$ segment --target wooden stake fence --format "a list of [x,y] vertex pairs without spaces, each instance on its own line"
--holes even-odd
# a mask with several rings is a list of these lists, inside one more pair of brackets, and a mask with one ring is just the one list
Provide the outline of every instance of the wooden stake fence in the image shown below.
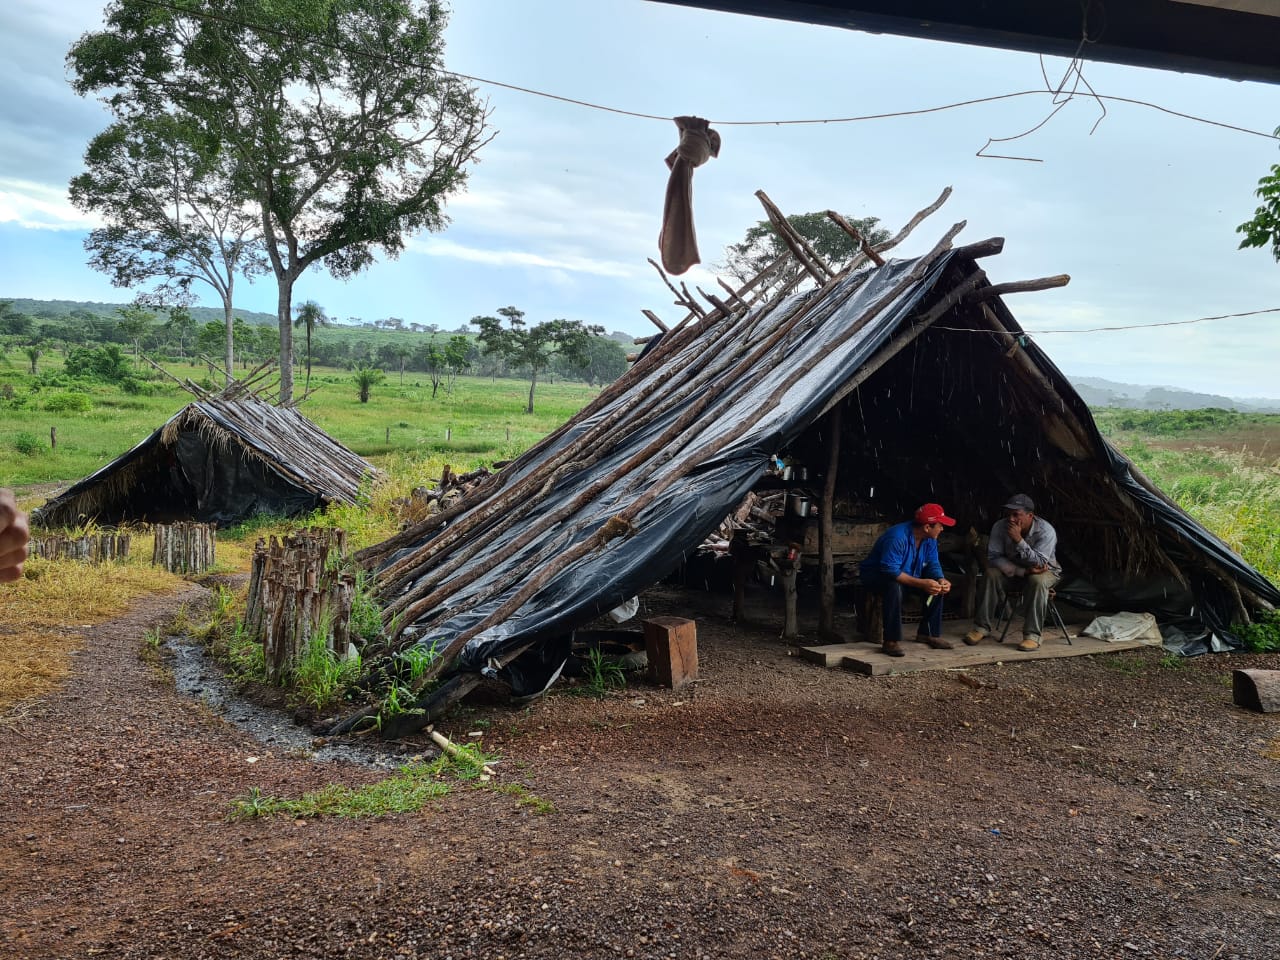
[[190,574],[203,573],[214,565],[216,548],[216,524],[180,521],[172,524],[157,524],[153,526],[154,542],[152,564],[177,574]]
[[251,569],[244,624],[249,635],[263,644],[267,677],[276,682],[296,663],[315,632],[327,623],[327,648],[339,656],[345,656],[350,638],[350,618],[355,589],[354,577],[331,568],[329,556],[344,557],[347,539],[344,529],[312,528],[298,531],[281,541],[272,535],[269,543],[261,539],[256,542]]
[[58,535],[44,537],[34,541],[29,552],[32,557],[54,560],[75,560],[94,563],[125,559],[129,555],[130,535],[123,533],[103,533],[76,537],[70,537]]

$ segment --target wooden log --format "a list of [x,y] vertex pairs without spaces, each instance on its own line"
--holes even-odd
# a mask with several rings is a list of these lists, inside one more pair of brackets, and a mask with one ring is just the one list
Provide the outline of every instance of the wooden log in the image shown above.
[[819,616],[819,631],[824,641],[833,640],[835,632],[835,585],[833,552],[835,496],[841,444],[842,424],[842,405],[837,404],[827,417],[827,431],[830,436],[829,458],[823,487],[821,511],[819,517],[820,606]]
[[650,679],[663,686],[678,690],[697,678],[698,664],[695,621],[677,617],[656,617],[642,622]]
[[784,623],[782,633],[782,639],[790,642],[796,640],[799,636],[797,600],[797,580],[800,567],[800,560],[798,555],[793,559],[783,559],[780,564],[782,582],[784,598]]
[[1269,713],[1280,712],[1280,670],[1248,669],[1238,669],[1233,671],[1233,702],[1238,706],[1258,712]]
[[[472,760],[447,738],[434,729],[433,726],[428,726],[426,730],[433,742],[437,744],[447,755],[456,760],[468,763]],[[490,778],[496,774],[490,766],[482,764],[481,769],[483,775]]]
[[154,542],[152,564],[161,567],[170,572],[184,575],[203,573],[213,565],[215,555],[216,525],[181,521],[173,524],[158,524],[153,527]]
[[1002,252],[1005,241],[1004,237],[995,237],[981,241],[955,247],[955,254],[973,259],[977,259],[998,254]]
[[[642,314],[648,319],[663,333],[669,332],[669,328],[653,311],[646,309],[642,309]],[[635,342],[641,342],[639,338]]]
[[781,212],[763,190],[757,190],[755,194],[765,210],[767,217],[774,228],[778,236],[791,251],[794,258],[820,285],[836,273],[816,254],[806,240],[789,223]]
[[1066,286],[1070,280],[1070,275],[1058,275],[1030,280],[1007,282],[994,285],[975,291],[966,298],[971,301],[980,302],[1009,293],[1038,291]]
[[869,245],[867,241],[857,229],[845,218],[835,210],[827,210],[826,215],[857,242],[862,253],[878,266],[883,266],[886,262],[882,256]]

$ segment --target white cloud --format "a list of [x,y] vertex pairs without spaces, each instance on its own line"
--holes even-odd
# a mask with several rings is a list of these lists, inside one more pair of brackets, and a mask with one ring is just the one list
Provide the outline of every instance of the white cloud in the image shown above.
[[489,249],[465,245],[455,241],[433,236],[414,240],[408,244],[410,250],[430,256],[458,259],[493,266],[516,266],[540,268],[610,277],[624,278],[633,276],[635,272],[633,267],[620,262],[573,255],[553,256],[522,250]]
[[49,230],[84,230],[93,228],[101,224],[97,219],[81,213],[69,201],[65,192],[44,184],[8,178],[0,178],[0,222],[14,223],[22,228]]

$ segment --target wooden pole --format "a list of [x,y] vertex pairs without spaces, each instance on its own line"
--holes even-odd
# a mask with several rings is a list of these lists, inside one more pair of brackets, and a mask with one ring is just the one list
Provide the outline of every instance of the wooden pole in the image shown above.
[[830,433],[828,466],[824,483],[819,523],[820,606],[819,617],[819,633],[825,642],[836,642],[834,613],[835,605],[834,566],[832,545],[834,537],[834,508],[842,430],[842,405],[837,404],[827,417],[827,426]]

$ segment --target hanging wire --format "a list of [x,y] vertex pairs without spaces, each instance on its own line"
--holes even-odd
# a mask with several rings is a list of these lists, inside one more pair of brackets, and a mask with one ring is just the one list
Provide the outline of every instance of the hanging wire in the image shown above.
[[[1186,320],[1168,321],[1126,325],[1119,325],[1084,328],[1029,330],[1024,331],[1018,335],[1033,338],[1043,334],[1071,334],[1121,331],[1196,324],[1209,321],[1247,317],[1280,312],[1280,307],[1276,307],[1223,315],[1209,316]],[[931,328],[952,332],[990,335],[990,330],[962,327],[952,327],[935,324]]]
[[[753,120],[709,120],[714,126],[780,126],[849,123],[916,116],[1023,97],[1053,95],[1053,89],[1037,89],[987,96],[922,108],[843,117]],[[303,35],[245,20],[240,20],[208,11],[187,9],[162,0],[140,0],[150,6],[177,14],[244,27],[260,33],[290,40],[304,40],[335,51],[350,53],[382,61],[395,66],[420,69],[432,65],[390,56],[383,52],[366,49],[351,49],[313,34]],[[671,122],[673,117],[630,110],[548,92],[525,86],[433,67],[440,74],[471,82],[500,88],[599,111],[642,119]],[[1089,88],[1096,100],[1124,103],[1149,108],[1183,119],[1272,140],[1280,140],[1280,135],[1248,128],[1171,109],[1144,100],[1095,93]]]

